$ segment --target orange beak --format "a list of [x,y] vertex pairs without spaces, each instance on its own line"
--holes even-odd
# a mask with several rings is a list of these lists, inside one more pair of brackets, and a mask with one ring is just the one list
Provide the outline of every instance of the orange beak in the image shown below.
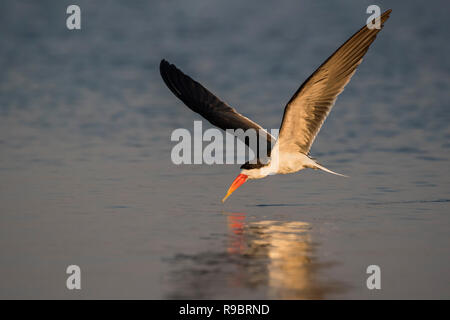
[[226,195],[222,200],[222,202],[226,202],[224,201],[237,189],[248,180],[248,176],[244,174],[239,174],[235,179],[229,188]]

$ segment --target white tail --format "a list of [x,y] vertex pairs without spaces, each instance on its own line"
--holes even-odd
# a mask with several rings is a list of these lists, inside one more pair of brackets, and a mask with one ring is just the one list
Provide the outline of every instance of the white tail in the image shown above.
[[315,168],[313,169],[319,169],[326,172],[336,175],[349,178],[348,177],[347,175],[342,175],[344,174],[337,173],[326,168],[322,166],[316,162],[315,163]]

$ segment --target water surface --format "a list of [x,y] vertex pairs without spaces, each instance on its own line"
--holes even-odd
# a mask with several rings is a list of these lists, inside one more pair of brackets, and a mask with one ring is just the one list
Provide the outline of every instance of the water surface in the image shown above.
[[[450,181],[448,173],[450,142],[448,1],[415,1],[377,2],[383,10],[390,6],[394,11],[349,85],[341,96],[312,148],[312,155],[328,168],[351,176],[347,179],[309,170],[247,183],[223,204],[219,201],[238,172],[238,166],[174,165],[170,162],[170,135],[175,128],[190,128],[199,117],[183,106],[161,82],[158,67],[160,59],[167,58],[246,115],[268,128],[278,128],[284,104],[318,65],[366,21],[368,1],[285,1],[276,4],[257,1],[137,1],[130,3],[115,1],[79,1],[82,12],[82,31],[67,31],[65,24],[67,1],[3,1],[0,7],[0,206],[1,298],[228,298],[319,299],[350,298],[450,298],[450,262],[449,241]],[[82,271],[82,290],[76,292],[65,289],[67,265],[78,264]],[[373,264],[382,267],[382,289],[370,291],[366,286],[366,267]]]

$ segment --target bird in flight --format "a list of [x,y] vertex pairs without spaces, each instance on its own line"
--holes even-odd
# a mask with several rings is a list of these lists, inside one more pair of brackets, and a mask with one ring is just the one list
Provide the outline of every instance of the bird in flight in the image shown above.
[[[316,169],[341,176],[345,176],[332,171],[322,166],[309,156],[310,149],[322,125],[334,104],[338,96],[352,77],[366,52],[392,11],[388,9],[380,16],[380,29],[372,29],[365,25],[333,53],[300,87],[289,101],[285,107],[278,138],[269,152],[269,161],[256,161],[248,162],[241,166],[241,171],[229,188],[223,202],[238,188],[250,179],[260,179],[273,174],[284,174],[293,173],[306,168]],[[160,73],[165,83],[171,91],[193,111],[198,113],[211,123],[224,130],[229,129],[256,130],[260,133],[259,137],[267,140],[267,146],[271,146],[275,139],[259,125],[241,114],[221,100],[196,81],[186,75],[175,66],[163,59],[160,64]]]

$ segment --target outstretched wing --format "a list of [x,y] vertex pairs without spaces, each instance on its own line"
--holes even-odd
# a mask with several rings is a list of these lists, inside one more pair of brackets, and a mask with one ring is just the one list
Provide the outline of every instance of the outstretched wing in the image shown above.
[[[212,124],[224,130],[229,129],[240,129],[244,130],[251,129],[255,129],[258,134],[258,147],[259,145],[259,138],[263,138],[267,140],[267,154],[270,154],[272,142],[275,142],[275,138],[266,131],[259,125],[241,114],[221,100],[195,80],[186,75],[174,65],[163,59],[160,64],[160,73],[165,83],[175,96],[185,103],[192,111],[198,113]],[[249,140],[245,138],[244,142],[249,146]]]
[[348,40],[338,49],[304,82],[288,103],[285,109],[279,135],[279,152],[299,152],[308,154],[312,144],[326,118],[334,104],[339,94],[343,91],[345,86],[350,80],[368,49],[385,22],[388,18],[392,10],[388,10],[381,15],[381,28],[379,29],[370,29],[366,26],[363,27]]

